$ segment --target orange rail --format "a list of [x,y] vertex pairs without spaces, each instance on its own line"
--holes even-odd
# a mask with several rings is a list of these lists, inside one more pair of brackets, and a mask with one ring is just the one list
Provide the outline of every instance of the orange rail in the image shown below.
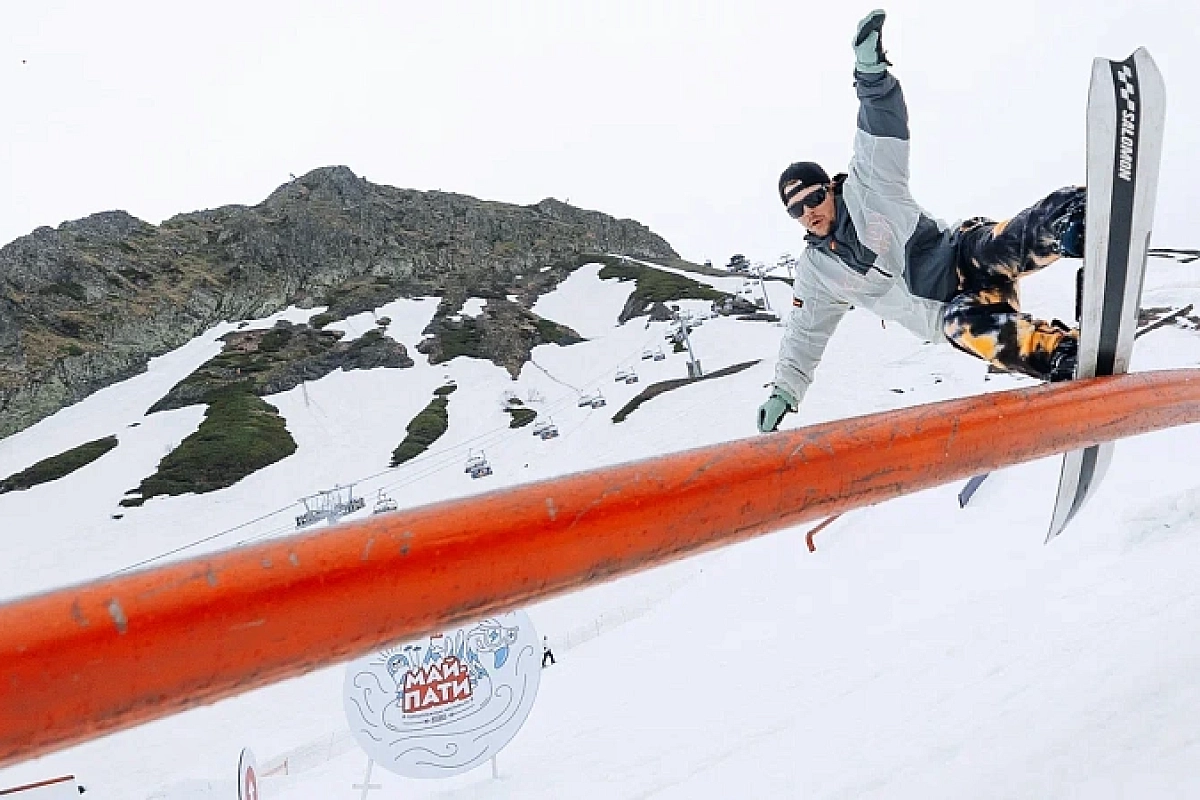
[[1098,379],[998,393],[878,414],[722,444],[378,517],[320,532],[262,543],[0,605],[0,766],[346,660],[379,647],[774,530],[1049,454],[1200,420],[1200,369]]

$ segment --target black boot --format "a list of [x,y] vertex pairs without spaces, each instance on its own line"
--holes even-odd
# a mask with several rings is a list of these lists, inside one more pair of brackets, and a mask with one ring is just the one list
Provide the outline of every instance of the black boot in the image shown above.
[[1086,205],[1082,198],[1077,201],[1072,202],[1050,226],[1058,241],[1058,251],[1060,255],[1072,258],[1082,258],[1084,253],[1086,229],[1085,225]]
[[1063,335],[1050,357],[1050,368],[1047,378],[1048,382],[1059,382],[1074,379],[1078,361],[1078,335]]

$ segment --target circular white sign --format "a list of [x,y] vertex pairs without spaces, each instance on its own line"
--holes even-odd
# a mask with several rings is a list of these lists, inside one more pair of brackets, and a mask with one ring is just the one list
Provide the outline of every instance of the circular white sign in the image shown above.
[[527,717],[536,696],[541,674],[539,639],[527,614],[518,610],[370,654],[349,664],[345,678],[344,705],[352,734],[370,759],[389,770],[409,778],[446,778],[470,770],[495,756],[515,735]]
[[257,763],[253,752],[248,748],[244,748],[241,752],[238,765],[239,779],[239,800],[261,800],[258,785]]

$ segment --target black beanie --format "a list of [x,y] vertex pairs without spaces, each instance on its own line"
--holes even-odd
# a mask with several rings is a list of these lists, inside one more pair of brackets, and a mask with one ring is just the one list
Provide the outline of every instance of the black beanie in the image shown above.
[[792,164],[780,175],[778,187],[781,199],[786,206],[790,195],[785,194],[785,186],[799,181],[798,185],[791,190],[791,195],[810,186],[829,183],[829,177],[821,166],[813,162],[797,162]]

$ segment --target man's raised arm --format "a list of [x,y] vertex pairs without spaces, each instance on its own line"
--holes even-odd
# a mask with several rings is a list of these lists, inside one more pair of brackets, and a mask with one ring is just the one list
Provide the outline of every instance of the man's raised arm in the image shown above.
[[852,45],[855,53],[855,86],[860,105],[857,121],[859,134],[856,138],[855,156],[852,169],[856,168],[867,189],[892,194],[898,186],[907,187],[908,177],[909,136],[908,113],[900,83],[886,69],[891,65],[882,46],[882,27],[887,14],[879,8],[859,22]]

